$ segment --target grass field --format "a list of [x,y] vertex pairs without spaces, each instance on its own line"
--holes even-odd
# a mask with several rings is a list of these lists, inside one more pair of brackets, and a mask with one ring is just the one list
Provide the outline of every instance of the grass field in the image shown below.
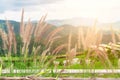
[[[72,41],[74,40],[72,32],[72,30],[69,31],[69,35],[65,36],[67,38],[65,43],[60,42],[60,41],[63,36],[60,35],[60,32],[65,28],[63,27],[59,27],[50,31],[48,30],[51,26],[46,23],[45,22],[46,15],[41,17],[41,18],[35,26],[29,19],[27,23],[24,23],[23,19],[24,17],[24,11],[23,9],[22,14],[20,28],[20,33],[18,34],[15,33],[12,26],[9,22],[10,21],[6,21],[7,29],[7,33],[5,30],[1,29],[0,28],[1,46],[1,50],[5,53],[1,55],[0,60],[0,76],[27,76],[29,75],[47,77],[66,77],[70,76],[77,77],[108,77],[109,75],[112,77],[119,77],[119,75],[117,74],[101,74],[103,75],[98,74],[94,74],[88,73],[90,74],[85,73],[77,75],[78,74],[61,74],[62,70],[59,74],[53,72],[52,70],[61,69],[107,69],[119,69],[120,67],[120,44],[119,42],[120,40],[116,41],[116,36],[119,40],[120,38],[119,34],[115,33],[113,29],[111,27],[111,36],[112,42],[111,42],[104,44],[102,42],[103,34],[96,26],[96,21],[94,25],[94,26],[87,28],[87,30],[83,30],[83,28],[79,28],[76,32],[76,37],[74,43]],[[37,73],[36,72],[31,74],[26,73],[22,73],[14,74],[12,72],[14,69],[37,69],[41,70]],[[2,74],[2,70],[5,70],[3,69],[7,69],[11,71],[9,74]],[[51,73],[52,74],[48,73],[47,69],[51,69]]]

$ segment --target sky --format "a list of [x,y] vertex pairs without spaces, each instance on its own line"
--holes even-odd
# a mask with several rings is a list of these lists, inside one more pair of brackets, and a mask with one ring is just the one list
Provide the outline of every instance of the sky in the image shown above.
[[25,14],[24,19],[26,22],[28,19],[35,20],[39,20],[41,16],[47,14],[47,18],[45,19],[49,20],[58,19],[58,20],[65,19],[84,17],[87,18],[98,19],[98,21],[103,22],[111,22],[120,21],[120,0],[0,0],[0,19],[4,19],[13,20],[20,21],[21,17],[21,12],[24,7]]

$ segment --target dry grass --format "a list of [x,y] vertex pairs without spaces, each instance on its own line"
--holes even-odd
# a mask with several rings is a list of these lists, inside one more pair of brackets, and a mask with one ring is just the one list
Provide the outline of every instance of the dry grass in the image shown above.
[[[48,55],[49,52],[51,55],[53,54],[57,54],[65,45],[66,44],[58,46],[57,45],[56,49],[55,49],[52,51],[53,53],[50,52],[51,51],[51,47],[54,42],[58,39],[62,37],[58,35],[57,34],[61,31],[62,31],[63,28],[61,27],[54,30],[47,34],[46,41],[47,43],[44,45],[46,46],[42,53],[40,53],[40,48],[41,50],[40,46],[41,46],[39,43],[44,36],[43,36],[51,26],[46,23],[45,24],[45,19],[47,15],[41,17],[41,18],[37,24],[38,25],[33,25],[31,21],[30,22],[30,18],[27,23],[24,23],[24,10],[22,10],[21,20],[20,27],[20,34],[19,34],[22,40],[21,50],[19,51],[21,51],[21,55],[24,55],[24,58],[27,58],[28,54],[30,54],[30,52],[29,52],[31,48],[29,48],[29,46],[31,43],[32,38],[34,38],[33,41],[34,39],[31,52],[32,54],[30,55],[34,55],[34,60],[36,63],[36,56],[38,56],[38,54],[42,54],[40,55],[42,56],[41,61],[45,60],[44,61],[47,59],[44,59],[46,55]],[[7,34],[4,30],[0,29],[0,35],[3,41],[3,45],[4,49],[7,49],[8,51],[8,56],[12,56],[10,55],[14,53],[12,52],[13,50],[15,54],[17,51],[17,46],[18,46],[16,42],[16,34],[14,32],[13,26],[8,22],[10,21],[6,21],[7,27]],[[34,44],[38,44],[37,46]]]
[[[16,45],[17,47],[16,40],[15,36],[16,38],[13,27],[7,20],[6,22],[8,30],[7,33],[5,31],[1,30],[1,35],[3,42],[5,50],[6,49],[8,49],[8,56],[11,56],[11,53],[17,54],[15,53],[17,52]],[[13,48],[12,49],[12,47],[13,47]],[[12,53],[12,51],[13,51],[13,52]]]
[[70,61],[66,63],[71,64],[72,59],[75,58],[75,57],[77,53],[76,51],[77,47],[75,44],[75,48],[73,48],[71,49],[72,36],[72,30],[71,30],[68,37],[68,41],[67,46],[68,48],[66,53],[66,57],[67,61]]
[[112,27],[112,24],[110,28],[111,28],[111,30],[112,42],[116,44],[116,40],[115,33]]
[[87,29],[87,32],[86,32],[81,28],[79,28],[78,35],[78,46],[79,48],[83,48],[83,50],[88,50],[86,49],[90,48],[90,46],[95,45],[99,46],[97,45],[101,44],[102,40],[102,32],[98,31],[99,30],[95,27],[91,27]]
[[[22,52],[20,54],[24,56],[24,62],[26,62],[26,59],[30,56],[27,56],[31,54],[29,53],[33,53],[30,55],[33,56],[33,60],[36,66],[37,58],[37,56],[41,57],[39,59],[41,71],[43,70],[41,69],[46,69],[50,63],[54,60],[55,60],[56,57],[54,56],[50,59],[48,59],[48,55],[54,55],[56,54],[64,48],[66,47],[66,44],[62,44],[57,46],[56,48],[51,51],[51,47],[54,42],[60,38],[62,37],[57,34],[64,29],[62,28],[64,27],[60,27],[55,29],[49,33],[45,34],[48,36],[44,36],[44,35],[51,26],[46,23],[45,24],[45,19],[47,15],[41,17],[41,18],[37,24],[37,25],[32,24],[32,23],[29,18],[28,23],[24,23],[24,10],[22,10],[22,13],[20,27],[20,34],[19,32],[20,37],[22,40],[21,47],[20,45],[21,49],[18,51]],[[12,51],[17,54],[16,51],[17,53],[17,46],[18,46],[16,42],[16,35],[14,31],[13,27],[8,21],[6,22],[7,26],[7,32],[8,30],[7,34],[4,30],[0,29],[0,35],[3,41],[3,45],[4,49],[8,50],[8,57],[11,57],[13,53]],[[41,49],[41,44],[39,44],[43,38],[43,37],[47,39],[43,42],[47,42],[44,44],[45,48],[45,49]],[[33,43],[32,47],[31,44],[31,43]],[[29,47],[30,45],[31,47],[31,48]],[[42,50],[42,52],[40,51]]]
[[3,48],[4,50],[7,49],[7,45],[5,44],[8,44],[8,38],[6,32],[4,31],[0,28],[0,35],[2,39],[3,43]]
[[67,46],[67,44],[63,44],[55,48],[52,52],[52,54],[56,54],[60,51]]
[[60,27],[54,30],[50,33],[48,34],[46,39],[47,45],[46,43],[47,47],[51,47],[54,41],[57,39],[61,38],[62,37],[56,34],[63,30],[63,27]]
[[[86,58],[84,59],[88,60],[91,56],[95,58],[98,58],[105,67],[108,66],[110,67],[108,68],[113,68],[113,67],[108,56],[108,54],[105,48],[106,47],[102,47],[100,46],[102,42],[103,33],[98,29],[97,29],[96,25],[96,21],[93,27],[89,27],[86,32],[81,28],[79,28],[78,33],[78,49],[82,49],[84,51],[88,51],[84,53],[86,53]],[[116,43],[115,34],[112,28],[111,27],[112,37],[113,43]],[[94,62],[93,60],[92,62]]]
[[98,57],[101,62],[106,68],[107,70],[108,67],[106,66],[109,66],[109,68],[113,69],[112,63],[111,63],[109,58],[108,55],[108,54],[104,47],[103,47],[96,48],[98,47],[94,48],[95,53],[94,54],[94,55],[97,59]]
[[[107,51],[106,52],[105,47],[101,47],[100,45],[102,42],[103,33],[99,30],[97,29],[96,24],[97,23],[96,21],[93,27],[89,27],[86,32],[81,28],[78,29],[78,39],[76,43],[75,44],[74,48],[72,48],[72,29],[70,32],[68,38],[68,42],[57,46],[56,48],[51,51],[51,48],[53,44],[55,41],[60,39],[61,37],[61,36],[57,34],[64,29],[62,28],[64,27],[60,27],[54,30],[47,34],[47,36],[43,36],[51,26],[49,26],[46,22],[45,24],[45,19],[47,15],[41,17],[41,18],[37,24],[38,25],[33,25],[31,21],[29,19],[26,25],[23,20],[24,16],[24,10],[22,10],[22,13],[20,27],[20,36],[22,40],[23,43],[22,48],[21,54],[25,56],[25,58],[27,58],[30,50],[29,46],[31,43],[32,38],[34,38],[33,44],[31,52],[34,58],[33,60],[35,63],[35,65],[37,60],[36,60],[38,55],[41,54],[40,59],[39,57],[40,62],[42,65],[46,62],[48,57],[47,55],[55,55],[64,48],[67,47],[66,55],[66,59],[69,60],[70,63],[74,57],[75,59],[77,52],[77,48],[82,50],[84,54],[84,51],[88,51],[87,52],[85,59],[89,59],[92,56],[99,58],[99,59],[105,66],[108,65],[112,68],[113,67],[109,59]],[[8,56],[11,56],[13,50],[15,54],[17,51],[17,49],[16,36],[14,32],[13,26],[7,21],[6,24],[7,22],[8,33],[7,33],[1,29],[0,30],[0,36],[2,37],[3,43],[3,47],[8,50]],[[39,43],[42,39],[44,37],[46,38],[45,43],[45,48],[40,54],[41,46]],[[114,30],[111,27],[111,29],[112,35],[111,33],[112,39],[112,41],[115,45],[116,43],[116,39]],[[52,58],[47,62],[46,67],[52,61],[56,58]],[[120,40],[120,36],[119,34],[117,35],[119,38]],[[37,46],[34,44],[38,44]],[[111,46],[112,48],[112,45]]]
[[[72,34],[70,31],[68,38],[68,49],[66,55],[67,60],[72,61],[73,57],[74,59],[77,53],[76,49],[77,50],[78,49],[82,50],[82,53],[86,53],[85,61],[86,60],[88,60],[91,56],[95,58],[96,58],[98,57],[101,62],[106,66],[107,65],[112,68],[112,65],[109,59],[107,51],[105,51],[105,47],[101,47],[100,45],[102,44],[103,36],[103,35],[102,31],[97,28],[96,26],[97,22],[96,21],[93,27],[91,27],[87,28],[87,31],[84,31],[84,29],[80,27],[78,30],[78,34],[77,34],[78,36],[77,45],[76,47],[71,49],[72,35]],[[113,34],[113,37],[114,43],[115,41],[114,37],[115,38]],[[83,52],[86,51],[88,52]],[[93,60],[92,62],[94,62]]]

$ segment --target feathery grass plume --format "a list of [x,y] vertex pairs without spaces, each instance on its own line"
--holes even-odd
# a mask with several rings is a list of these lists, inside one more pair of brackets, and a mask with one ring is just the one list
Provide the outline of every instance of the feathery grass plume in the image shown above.
[[22,54],[24,54],[26,49],[28,48],[28,46],[30,43],[32,32],[33,34],[34,27],[32,27],[32,23],[30,22],[30,18],[28,21],[25,27],[24,23],[24,19],[23,21],[24,17],[24,9],[22,9],[21,21],[20,26],[20,35],[22,39],[23,43],[22,52]]
[[[46,32],[47,34],[48,35],[47,31],[48,33],[48,29],[52,28],[51,27],[51,25],[46,24],[46,25],[42,31],[41,30],[41,34],[38,39],[41,40],[43,36],[46,38],[46,34],[45,36]],[[46,44],[45,39],[43,43]]]
[[120,50],[120,46],[113,43],[109,43],[110,48],[108,48],[112,50],[111,51],[116,58],[118,58],[119,54],[118,55],[116,51],[119,51]]
[[71,45],[72,35],[72,31],[70,31],[68,38],[68,54],[69,54],[71,49]]
[[52,40],[53,37],[57,35],[57,33],[58,33],[64,29],[63,27],[59,27],[57,28],[48,34],[48,35],[46,39],[46,42],[48,40]]
[[61,38],[61,36],[57,36],[53,37],[53,38],[48,40],[46,46],[47,47],[53,46],[52,45],[52,43],[56,40]]
[[85,36],[85,42],[84,40],[85,50],[87,50],[87,49],[90,44],[92,40],[91,34],[93,37],[92,32],[93,34],[92,28],[88,28],[86,33]]
[[90,48],[90,46],[95,45],[99,45],[101,43],[102,39],[102,33],[100,33],[100,32],[95,26],[95,25],[92,27],[88,28],[86,34],[82,32],[84,31],[82,29],[81,32],[81,43],[82,41],[81,45],[82,45],[84,50],[88,50],[86,49]]
[[[59,38],[61,37],[56,35],[58,34],[56,33],[58,33],[63,30],[63,27],[58,27],[60,28],[57,28],[48,34],[46,40],[47,44],[46,42],[47,46],[45,47],[50,47],[52,45],[53,41],[54,41]],[[48,46],[48,44],[49,44],[49,45]]]
[[96,43],[97,47],[102,43],[103,35],[103,34],[104,33],[100,32],[98,33],[97,34],[97,39]]
[[[112,29],[112,24],[110,27],[111,31],[112,43],[109,43],[110,47],[111,45],[112,53],[114,53],[115,58],[117,56],[115,48],[116,47],[112,44],[116,44],[116,34],[113,28]],[[119,35],[117,35],[117,36],[119,40]]]
[[[120,45],[111,43],[111,47],[112,45],[111,49],[114,50],[114,54],[117,52],[115,51],[120,51]],[[112,50],[112,52],[113,52],[113,51]],[[118,57],[118,56],[117,55],[117,57]]]
[[67,46],[67,44],[63,44],[55,48],[52,52],[52,54],[56,54],[60,51]]
[[83,28],[79,28],[82,29],[80,31],[81,41],[81,45],[85,51],[86,48],[85,39],[85,35],[83,31]]
[[97,35],[97,32],[95,28],[96,27],[90,27],[92,28],[88,28],[87,33],[85,37],[86,48],[88,49],[90,46],[95,44],[97,38],[96,33]]
[[95,37],[97,33],[96,25],[97,21],[98,20],[96,20],[93,26],[87,29],[87,32],[85,38],[86,49],[90,47],[89,46],[95,43],[94,40],[95,42],[96,37]]
[[[16,55],[17,52],[17,45],[15,33],[13,33],[13,48],[14,46],[13,50]],[[13,30],[14,32],[14,29]]]
[[23,54],[26,49],[27,49],[29,44],[30,44],[31,38],[31,36],[33,32],[33,28],[31,23],[29,19],[28,22],[25,27],[23,33],[24,31],[24,35],[21,36],[23,36],[22,39],[23,43],[24,43],[23,48],[22,51],[23,49],[22,54]]
[[0,28],[0,35],[2,39],[3,43],[3,49],[6,50],[7,49],[8,41],[7,33]]
[[67,56],[67,60],[69,60],[69,62],[68,62],[70,65],[73,59],[76,55],[76,48],[72,48],[74,49],[71,49],[69,54]]
[[112,34],[111,32],[112,39],[112,42],[116,44],[116,39],[114,30],[113,29],[111,24],[111,28],[110,26],[111,30]]
[[103,49],[97,48],[94,49],[95,53],[103,64],[104,64],[105,68],[108,64],[108,67],[113,69],[112,63],[110,61],[106,51],[104,47],[100,47]]
[[[102,41],[102,36],[103,35],[102,32],[100,32],[100,30],[98,30],[98,28],[96,26],[97,21],[95,21],[95,24],[92,27],[88,27],[86,32],[85,31],[83,31],[83,29],[81,27],[78,32],[80,33],[78,35],[79,35],[78,38],[79,43],[78,44],[79,44],[79,47],[81,45],[83,47],[83,50],[85,50],[86,51],[87,50],[87,54],[86,57],[88,59],[90,57],[93,50],[91,50],[91,46],[96,45],[98,48]],[[80,32],[79,31],[80,31]],[[79,35],[80,34],[80,35]]]
[[44,50],[41,55],[40,62],[43,63],[46,61],[47,57],[47,55],[46,57],[47,53],[51,50],[50,49],[49,47],[48,49]]
[[13,44],[14,48],[14,53],[18,52],[16,50],[16,45],[17,47],[16,43],[16,39],[15,34],[13,28],[13,26],[7,21],[9,20],[6,21],[8,32],[7,36],[8,38],[8,49],[9,53],[8,51],[8,56],[11,56],[12,46]]
[[[40,76],[44,74],[46,74],[51,75],[48,73],[52,70],[49,69],[48,71],[48,66],[52,64],[51,63],[56,59],[56,57],[50,58],[52,59],[47,60],[47,56],[44,60],[44,61],[40,59],[41,60],[39,73],[36,74],[36,76]],[[42,63],[42,61],[43,61],[43,62]]]
[[44,31],[45,33],[44,29],[45,30],[47,26],[47,23],[42,24],[44,25],[40,25],[43,26],[38,29],[39,30],[37,34],[38,34],[36,40],[36,42],[40,41],[42,37],[43,33]]
[[78,49],[82,48],[81,47],[81,38],[80,33],[81,29],[79,27],[78,32]]
[[[43,35],[48,29],[49,27],[44,21],[46,17],[47,16],[43,16],[35,28],[35,30],[31,22],[30,21],[29,19],[27,23],[28,24],[24,24],[23,20],[24,16],[24,10],[22,10],[22,13],[20,27],[20,37],[22,40],[21,44],[22,46],[21,45],[22,49],[22,54],[24,54],[24,60],[25,62],[27,58],[25,57],[29,57],[26,55],[28,54],[30,49],[28,46],[30,45],[31,48],[31,38],[35,38],[32,40],[36,40],[34,41],[33,42],[37,41],[36,42],[36,43],[40,41]],[[14,47],[14,49],[16,49],[17,44],[16,43],[16,39],[14,31],[11,24],[7,21],[6,24],[7,22],[8,33],[5,33],[5,31],[0,30],[0,34],[2,38],[2,40],[6,41],[4,42],[7,46],[9,52],[8,52],[10,56],[11,56],[13,45]],[[48,59],[47,53],[50,53],[51,44],[47,44],[49,45],[42,53],[40,57],[40,64],[42,64],[42,66],[47,65],[48,63],[51,64],[48,62],[54,59],[49,60],[46,65],[45,61],[47,61],[47,57]],[[58,28],[54,30],[47,36],[48,38],[49,41],[50,39],[49,43],[53,42],[52,43],[57,39],[61,37],[56,34],[59,32],[64,28]],[[37,46],[33,44],[32,47],[32,54],[34,58],[34,62],[36,63],[36,59],[35,61],[37,54],[38,52],[39,54],[40,49],[40,45],[37,45]],[[62,48],[64,46],[61,46],[57,47],[55,51],[52,52],[55,52],[57,54]],[[17,50],[15,50],[13,50],[15,51]]]
[[[24,25],[24,30],[23,31],[24,35],[22,35],[23,46],[22,47],[22,53],[24,56],[24,62],[26,62],[26,58],[28,57],[28,53],[30,49],[29,48],[28,46],[30,45],[31,38],[33,31],[34,27],[33,29],[32,24],[29,19],[28,22],[26,25],[25,27]],[[33,46],[32,45],[32,47],[33,47]]]
[[33,49],[34,52],[34,56],[35,58],[37,54],[41,47],[41,46],[36,47],[38,48],[33,47],[34,51]]
[[75,47],[75,57],[77,54],[77,44],[76,42],[74,49]]
[[92,51],[89,47],[87,50],[86,58],[85,56],[86,59],[84,60],[89,60],[89,59],[92,54],[93,50]]
[[87,50],[87,48],[91,40],[89,39],[91,39],[90,34],[91,36],[90,31],[89,29],[91,28],[88,28],[86,34],[85,33],[81,27],[81,44],[83,48],[83,50]]
[[68,40],[67,47],[66,58],[68,61],[71,54],[71,40],[72,36],[72,32],[71,30],[68,36]]
[[23,37],[24,33],[24,9],[22,9],[21,21],[20,26],[20,33],[21,39]]
[[8,23],[8,20],[6,24],[7,24],[8,32],[8,36],[7,34],[8,38],[8,56],[11,56],[12,42],[12,38],[13,38],[11,30],[12,30],[12,25]]
[[91,44],[89,45],[94,45],[95,44],[96,45],[97,38],[101,36],[98,36],[99,32],[99,31],[96,26],[97,22],[97,19],[96,19],[94,24],[92,28],[91,26],[91,29],[90,34],[89,34],[92,40],[91,39]]
[[41,27],[40,25],[42,22],[43,24],[42,19],[44,16],[42,16],[37,24],[37,27],[36,25],[34,32],[34,36],[37,37],[38,33],[37,35],[38,31],[38,28]]
[[38,46],[37,48],[33,46],[32,54],[33,53],[34,54],[33,58],[33,62],[34,62],[36,66],[37,58],[37,53],[39,53],[39,49],[40,51],[41,46]]
[[36,28],[35,26],[34,34],[35,42],[37,42],[41,39],[38,38],[41,38],[44,31],[45,33],[44,29],[45,31],[45,29],[48,25],[44,22],[47,15],[44,16],[43,15],[37,24]]

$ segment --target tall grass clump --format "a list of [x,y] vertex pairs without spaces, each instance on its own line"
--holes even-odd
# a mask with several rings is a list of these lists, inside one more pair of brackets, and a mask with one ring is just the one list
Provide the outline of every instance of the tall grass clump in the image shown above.
[[29,63],[27,62],[31,63],[31,60],[35,63],[32,65],[36,66],[34,67],[39,66],[40,70],[40,73],[43,69],[47,69],[47,66],[48,68],[50,64],[55,58],[54,56],[50,58],[49,56],[51,56],[58,53],[65,45],[59,45],[53,50],[51,50],[51,48],[54,42],[60,38],[62,38],[56,33],[59,33],[63,29],[62,27],[54,29],[55,30],[47,31],[49,30],[51,26],[45,22],[45,19],[47,15],[41,17],[41,19],[37,22],[39,23],[33,24],[29,19],[27,23],[24,23],[24,10],[22,10],[22,12],[19,35],[17,35],[14,31],[13,25],[7,20],[6,22],[7,26],[7,32],[2,29],[0,29],[0,35],[2,39],[3,43],[3,49],[6,50],[6,57],[11,57],[11,65],[15,65],[12,60],[13,56],[18,56],[19,53],[19,59],[20,61],[24,61],[24,64]]
[[[88,27],[86,32],[85,30],[84,32],[83,28],[79,28],[78,31],[78,38],[77,45],[78,43],[78,48],[80,51],[78,52],[83,53],[80,55],[85,55],[84,59],[83,59],[85,62],[87,67],[88,63],[90,67],[91,65],[91,68],[95,68],[93,66],[98,60],[102,63],[100,64],[104,64],[104,68],[108,69],[106,68],[110,67],[108,68],[113,68],[112,64],[108,55],[108,53],[105,47],[102,46],[103,34],[101,30],[96,27],[97,22],[95,22],[95,23],[92,27]],[[112,33],[112,37],[114,42],[115,42],[114,35],[114,33]],[[89,60],[89,64],[88,62]]]

